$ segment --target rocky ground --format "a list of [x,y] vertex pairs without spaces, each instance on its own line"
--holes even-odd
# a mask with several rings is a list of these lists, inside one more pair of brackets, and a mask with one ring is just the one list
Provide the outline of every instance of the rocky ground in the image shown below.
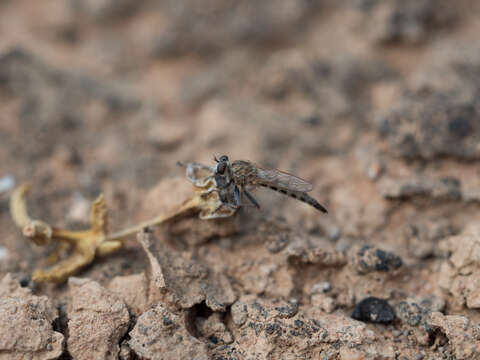
[[[480,359],[480,42],[480,4],[472,0],[263,0],[220,1],[50,0],[41,2],[0,0],[0,314],[0,359],[446,359]],[[276,193],[260,189],[255,194],[263,208],[242,208],[233,218],[205,221],[192,217],[133,237],[121,251],[96,261],[61,285],[33,283],[32,271],[44,267],[52,247],[38,247],[24,238],[9,216],[8,201],[12,182],[34,184],[28,207],[33,215],[61,227],[80,229],[88,225],[90,201],[104,191],[114,231],[141,222],[182,201],[190,186],[176,160],[213,164],[213,156],[223,154],[295,173],[315,184],[311,194],[329,209],[328,215]]]

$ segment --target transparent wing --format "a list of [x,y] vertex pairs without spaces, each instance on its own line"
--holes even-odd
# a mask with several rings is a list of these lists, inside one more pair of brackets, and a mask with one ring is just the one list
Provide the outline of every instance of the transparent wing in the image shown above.
[[266,184],[273,185],[279,188],[287,190],[302,192],[307,192],[311,191],[313,187],[312,184],[300,178],[288,173],[275,169],[267,169],[261,168],[257,166],[257,173],[258,181]]
[[186,168],[186,175],[189,181],[191,181],[195,186],[202,187],[206,186],[208,182],[212,180],[213,171],[212,167],[207,166],[196,162],[183,164],[182,162],[177,162],[177,165],[181,166]]

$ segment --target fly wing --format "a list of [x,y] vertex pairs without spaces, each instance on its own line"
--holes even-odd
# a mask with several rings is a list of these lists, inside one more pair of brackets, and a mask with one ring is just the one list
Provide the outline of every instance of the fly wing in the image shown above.
[[257,174],[258,182],[263,183],[269,185],[273,185],[277,187],[282,189],[300,192],[307,192],[311,191],[313,187],[312,184],[302,179],[291,174],[274,169],[267,169],[261,168],[257,166]]

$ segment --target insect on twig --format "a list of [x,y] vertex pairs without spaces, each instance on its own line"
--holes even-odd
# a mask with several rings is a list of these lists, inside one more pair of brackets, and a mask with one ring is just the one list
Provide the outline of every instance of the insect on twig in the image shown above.
[[242,194],[256,207],[260,208],[259,204],[247,189],[253,189],[258,186],[262,186],[268,188],[306,203],[318,210],[324,213],[328,213],[327,209],[316,200],[307,194],[314,187],[309,182],[288,173],[279,170],[262,168],[250,161],[236,160],[230,163],[228,156],[224,155],[218,159],[215,157],[216,164],[213,169],[214,177],[219,192],[220,198],[226,205],[234,207],[240,207]]

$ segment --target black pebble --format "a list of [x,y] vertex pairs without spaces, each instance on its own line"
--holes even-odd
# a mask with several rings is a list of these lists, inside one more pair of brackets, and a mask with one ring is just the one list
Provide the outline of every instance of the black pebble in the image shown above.
[[380,261],[380,263],[376,264],[376,270],[379,271],[388,271],[391,269],[395,269],[395,270],[402,266],[403,263],[401,258],[398,256],[392,253],[379,249],[377,249],[376,254],[377,257]]
[[463,138],[467,136],[472,133],[473,127],[471,122],[471,118],[475,110],[466,109],[465,114],[460,114],[451,119],[448,123],[448,129],[455,137],[459,138]]
[[388,324],[392,322],[395,318],[395,314],[393,308],[389,305],[387,301],[374,297],[368,297],[356,304],[354,310],[352,314],[352,318],[360,321],[376,323]]
[[23,288],[28,287],[32,287],[33,285],[32,280],[30,276],[31,275],[23,275],[19,280],[20,286]]

